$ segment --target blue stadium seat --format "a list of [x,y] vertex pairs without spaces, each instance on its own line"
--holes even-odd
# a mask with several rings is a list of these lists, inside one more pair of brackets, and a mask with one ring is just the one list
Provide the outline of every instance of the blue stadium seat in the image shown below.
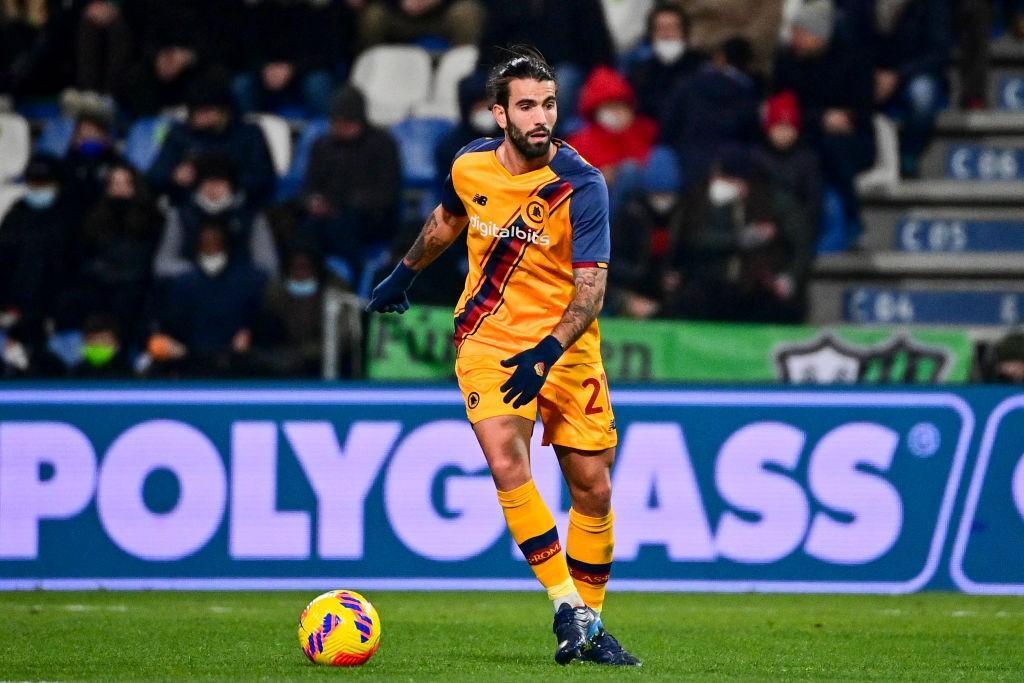
[[391,126],[390,130],[398,145],[401,157],[403,181],[404,187],[421,189],[430,188],[434,185],[436,173],[434,155],[438,142],[455,126],[449,120],[436,118],[409,118]]
[[296,196],[301,190],[303,184],[312,146],[316,140],[327,132],[329,128],[329,121],[325,119],[314,119],[306,122],[295,145],[290,168],[285,175],[279,178],[277,188],[277,200],[286,201]]
[[174,119],[167,116],[156,116],[137,120],[130,128],[126,137],[124,149],[124,156],[135,168],[142,172],[146,172],[155,160],[167,134],[174,123]]
[[48,153],[58,157],[63,158],[67,152],[73,136],[75,125],[74,119],[68,117],[56,116],[45,120],[40,136],[35,145],[36,151]]
[[645,190],[657,192],[678,191],[682,189],[682,179],[678,156],[672,148],[662,145],[653,147],[643,171],[642,185]]

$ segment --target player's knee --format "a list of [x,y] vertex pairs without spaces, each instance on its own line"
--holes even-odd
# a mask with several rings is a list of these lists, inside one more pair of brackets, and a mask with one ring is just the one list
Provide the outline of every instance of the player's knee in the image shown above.
[[492,455],[489,459],[489,465],[492,476],[499,490],[509,491],[524,484],[531,478],[528,464],[524,464],[522,458],[510,454],[508,455]]
[[606,478],[602,479],[576,486],[573,492],[573,507],[580,513],[588,516],[599,517],[607,515],[611,509],[611,484]]

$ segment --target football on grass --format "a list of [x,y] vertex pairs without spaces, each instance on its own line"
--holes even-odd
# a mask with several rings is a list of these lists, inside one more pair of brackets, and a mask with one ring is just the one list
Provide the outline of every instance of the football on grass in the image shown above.
[[379,616],[371,603],[358,593],[348,590],[332,590],[315,597],[301,613],[298,628],[298,638],[302,650],[311,661],[318,664],[338,666],[357,666],[366,662],[380,645],[381,626]]

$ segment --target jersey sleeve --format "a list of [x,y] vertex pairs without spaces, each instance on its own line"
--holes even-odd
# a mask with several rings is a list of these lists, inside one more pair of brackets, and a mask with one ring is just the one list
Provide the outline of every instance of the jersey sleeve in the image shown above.
[[577,188],[570,201],[570,219],[572,227],[572,267],[599,267],[606,268],[610,258],[610,232],[608,198],[608,191],[603,177],[599,172],[595,172],[594,179]]
[[440,202],[443,208],[450,213],[459,216],[465,216],[467,212],[461,199],[455,190],[451,172],[449,174],[442,185]]

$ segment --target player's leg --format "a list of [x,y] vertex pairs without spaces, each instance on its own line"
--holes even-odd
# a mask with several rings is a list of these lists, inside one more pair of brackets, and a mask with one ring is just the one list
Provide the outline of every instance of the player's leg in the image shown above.
[[[614,447],[596,451],[586,451],[564,446],[554,445],[561,469],[568,485],[572,502],[566,550],[570,573],[587,605],[600,615],[611,570],[614,544],[610,473],[615,453]],[[599,615],[595,631],[582,655],[584,660],[601,664],[635,666],[641,665],[640,660],[623,648],[616,639],[605,629]]]
[[569,525],[566,549],[569,571],[584,602],[600,614],[603,607],[607,583],[610,576],[614,543],[610,472],[615,453],[614,447],[598,451],[585,451],[555,444],[554,449],[569,489],[572,505],[569,512]]
[[535,402],[514,410],[502,401],[498,390],[509,374],[493,359],[459,358],[456,368],[460,386],[466,399],[467,414],[483,451],[496,486],[498,499],[510,531],[538,579],[544,587],[556,611],[554,629],[558,644],[555,657],[559,663],[564,664],[579,656],[590,635],[574,618],[578,607],[584,615],[587,610],[571,579],[552,514],[540,495],[532,479],[529,450],[536,412]]
[[496,486],[498,498],[511,534],[537,577],[546,590],[556,611],[553,628],[558,643],[554,657],[559,664],[565,664],[578,657],[592,636],[590,615],[570,576],[553,516],[537,490],[530,471],[529,444],[534,424],[531,420],[515,415],[490,417],[473,425]]
[[639,660],[624,650],[604,628],[600,617],[612,564],[614,515],[611,506],[611,472],[617,441],[614,418],[602,366],[598,363],[553,368],[539,400],[541,416],[545,427],[544,443],[553,443],[572,501],[566,550],[568,566],[579,592],[593,612],[595,624],[589,647],[583,651],[583,659],[604,664],[639,665]]

